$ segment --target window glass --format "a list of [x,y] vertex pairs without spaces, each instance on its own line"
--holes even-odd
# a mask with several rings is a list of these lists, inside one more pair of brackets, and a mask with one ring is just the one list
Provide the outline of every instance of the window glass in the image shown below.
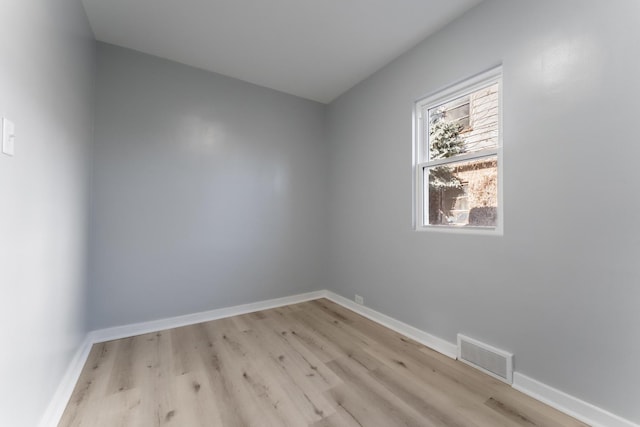
[[431,225],[495,227],[497,223],[498,183],[497,156],[493,156],[476,160],[449,163],[445,165],[425,168],[427,180],[424,185],[428,190],[428,198],[425,202],[429,208],[424,211],[429,215],[424,221]]
[[427,134],[425,140],[429,142],[424,152],[429,152],[429,160],[450,157],[458,154],[471,153],[497,147],[499,134],[498,107],[499,98],[498,93],[498,83],[460,97],[448,102],[428,109],[429,125],[424,129]]

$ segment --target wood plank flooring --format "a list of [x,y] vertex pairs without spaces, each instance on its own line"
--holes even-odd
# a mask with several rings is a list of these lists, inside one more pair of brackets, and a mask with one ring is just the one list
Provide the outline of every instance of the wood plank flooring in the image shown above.
[[448,426],[452,427],[481,426],[585,426],[579,422],[466,365],[448,358],[325,299],[313,301],[94,345],[59,426],[123,427],[170,426],[193,427],[202,426],[375,426]]

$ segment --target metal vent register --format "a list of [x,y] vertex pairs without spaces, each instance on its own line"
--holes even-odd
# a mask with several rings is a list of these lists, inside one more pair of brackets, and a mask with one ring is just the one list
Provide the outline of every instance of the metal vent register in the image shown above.
[[458,337],[458,359],[463,362],[479,369],[484,372],[509,384],[513,383],[513,354],[507,352],[496,348],[484,343],[459,334]]

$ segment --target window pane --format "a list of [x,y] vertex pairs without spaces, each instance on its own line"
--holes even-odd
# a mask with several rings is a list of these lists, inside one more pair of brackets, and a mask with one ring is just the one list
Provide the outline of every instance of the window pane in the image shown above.
[[498,191],[497,174],[497,156],[468,161],[451,163],[441,166],[425,168],[424,176],[429,178],[425,185],[425,213],[428,212],[428,217],[424,219],[431,225],[493,227],[497,226]]
[[497,147],[499,126],[498,119],[498,107],[499,97],[497,83],[428,110],[429,123],[428,136],[424,139],[429,141],[428,151],[430,160],[453,157],[458,154],[470,153]]

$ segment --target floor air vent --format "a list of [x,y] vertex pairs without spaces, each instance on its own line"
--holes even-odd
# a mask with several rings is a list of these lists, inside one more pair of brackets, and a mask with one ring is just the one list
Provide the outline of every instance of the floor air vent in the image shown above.
[[513,355],[509,353],[465,336],[458,334],[458,359],[463,362],[479,369],[484,372],[509,384],[513,382]]

